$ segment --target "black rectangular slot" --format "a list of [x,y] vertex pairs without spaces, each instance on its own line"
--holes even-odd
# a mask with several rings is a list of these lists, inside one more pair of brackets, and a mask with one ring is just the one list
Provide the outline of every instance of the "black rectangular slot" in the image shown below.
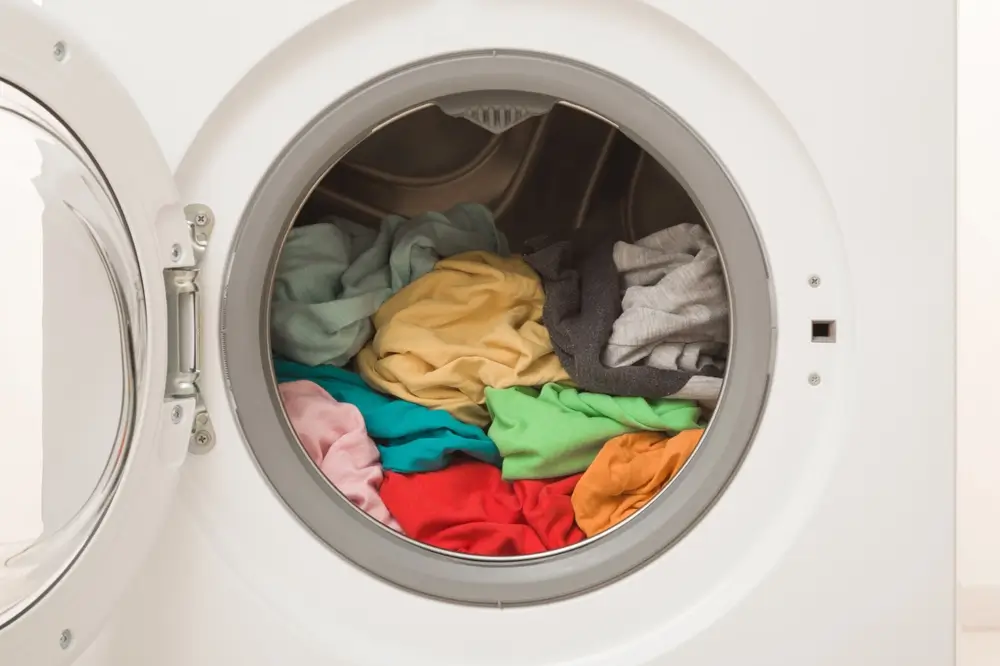
[[827,343],[831,343],[836,341],[836,322],[828,320],[813,320],[811,326],[811,332],[812,342]]

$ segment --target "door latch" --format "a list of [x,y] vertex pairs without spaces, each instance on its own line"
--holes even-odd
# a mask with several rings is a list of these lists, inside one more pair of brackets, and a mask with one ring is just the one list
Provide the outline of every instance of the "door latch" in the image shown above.
[[198,204],[191,204],[184,209],[189,234],[194,265],[184,266],[174,265],[164,269],[165,289],[167,301],[168,348],[168,367],[165,398],[174,400],[192,398],[197,402],[189,449],[193,453],[205,453],[214,446],[215,436],[210,418],[201,398],[198,383],[201,371],[201,347],[202,341],[201,298],[198,281],[200,263],[208,244],[214,224],[214,216],[208,207]]
[[200,296],[197,282],[198,268],[171,268],[164,271],[167,301],[168,333],[168,371],[166,391],[166,397],[175,398],[197,397],[197,382],[200,371]]

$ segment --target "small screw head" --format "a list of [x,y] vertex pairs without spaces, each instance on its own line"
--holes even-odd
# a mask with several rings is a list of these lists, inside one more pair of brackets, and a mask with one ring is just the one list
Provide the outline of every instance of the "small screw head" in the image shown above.
[[73,638],[72,632],[68,629],[64,629],[60,634],[59,639],[59,645],[61,649],[65,650],[69,648],[72,644]]
[[176,424],[180,422],[183,414],[183,410],[180,405],[175,405],[171,411],[171,421]]
[[172,261],[176,262],[181,258],[182,254],[182,247],[178,244],[173,244],[171,248],[171,252],[170,254]]
[[817,275],[813,275],[808,278],[808,282],[809,286],[815,288],[820,286],[821,282],[821,278]]
[[53,47],[53,51],[52,51],[54,59],[58,62],[62,62],[66,57],[67,53],[67,49],[66,44],[62,41],[58,41]]
[[813,386],[819,385],[821,382],[821,378],[819,374],[814,372],[809,374],[808,379],[808,383]]
[[198,431],[195,436],[195,441],[198,446],[204,447],[211,443],[212,439],[210,434],[206,431]]
[[203,212],[197,213],[194,217],[195,224],[199,226],[203,226],[207,224],[208,220],[207,214]]

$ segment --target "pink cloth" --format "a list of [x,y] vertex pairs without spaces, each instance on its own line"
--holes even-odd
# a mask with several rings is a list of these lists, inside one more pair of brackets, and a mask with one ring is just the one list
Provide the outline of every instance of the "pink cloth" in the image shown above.
[[396,530],[400,529],[379,496],[379,489],[384,478],[378,450],[369,436],[361,413],[354,405],[338,402],[316,383],[305,380],[282,383],[278,387],[287,415],[305,451],[337,489],[354,504],[379,521]]

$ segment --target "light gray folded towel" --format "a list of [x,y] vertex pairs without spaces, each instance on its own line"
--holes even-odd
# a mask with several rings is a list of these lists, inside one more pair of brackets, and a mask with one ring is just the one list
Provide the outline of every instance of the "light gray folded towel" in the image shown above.
[[684,223],[661,230],[634,243],[618,242],[614,246],[613,259],[624,289],[621,315],[615,320],[611,335],[602,355],[602,363],[613,368],[641,364],[667,370],[680,370],[695,373],[716,374],[708,370],[724,368],[729,336],[729,316],[728,297],[718,252],[708,231],[699,225]]

